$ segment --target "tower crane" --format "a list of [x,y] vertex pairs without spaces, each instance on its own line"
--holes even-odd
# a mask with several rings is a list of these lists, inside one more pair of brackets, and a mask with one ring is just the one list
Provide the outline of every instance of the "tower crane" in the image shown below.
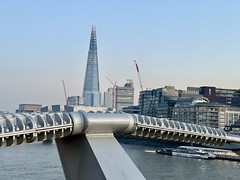
[[139,70],[138,64],[137,63],[135,59],[134,61],[136,68],[138,76],[140,87],[142,92],[143,90],[143,88],[141,76]]
[[65,86],[64,80],[62,80],[64,92],[65,97],[66,105],[68,105],[68,99]]
[[107,77],[106,77],[113,86],[114,88],[118,85],[116,85],[117,81],[116,80],[114,84],[113,81]]
[[106,77],[108,80],[113,86],[112,99],[112,108],[114,111],[115,107],[115,92],[117,85],[116,86],[117,82],[116,80],[114,84],[113,81],[107,77]]

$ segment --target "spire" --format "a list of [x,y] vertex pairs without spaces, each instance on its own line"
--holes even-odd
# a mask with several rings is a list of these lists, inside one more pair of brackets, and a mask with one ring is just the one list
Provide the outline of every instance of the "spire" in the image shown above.
[[96,26],[92,25],[92,33],[94,30],[96,34]]

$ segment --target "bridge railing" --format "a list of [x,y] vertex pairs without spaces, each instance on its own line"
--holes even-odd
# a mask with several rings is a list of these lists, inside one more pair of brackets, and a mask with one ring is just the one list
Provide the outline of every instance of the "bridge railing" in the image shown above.
[[2,114],[0,117],[0,146],[10,146],[15,144],[28,143],[35,141],[40,141],[65,137],[68,136],[80,134],[114,133],[118,133],[145,138],[149,138],[159,140],[173,141],[220,146],[227,142],[240,142],[239,138],[237,137],[228,136],[223,130],[214,128],[181,122],[174,121],[165,119],[138,115],[133,115],[122,113],[88,113],[81,111],[77,112],[72,112],[68,113],[64,112],[27,114]]
[[228,139],[226,132],[220,129],[207,127],[205,126],[198,125],[181,122],[169,120],[168,119],[151,117],[144,116],[138,115],[134,115],[136,120],[137,118],[136,129],[134,135],[139,137],[155,139],[160,140],[173,141],[182,142],[186,142],[194,144],[201,144],[217,146],[222,146]]
[[24,143],[30,143],[36,141],[40,141],[58,138],[69,136],[71,134],[73,126],[72,120],[68,113],[60,112],[62,113],[41,113],[29,115],[30,114],[2,114],[0,117],[0,147],[4,147],[14,145],[18,145]]

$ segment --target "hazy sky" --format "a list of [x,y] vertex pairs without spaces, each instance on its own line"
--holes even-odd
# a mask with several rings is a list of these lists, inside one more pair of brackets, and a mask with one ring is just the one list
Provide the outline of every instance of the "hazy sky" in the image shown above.
[[225,88],[239,88],[240,66],[240,1],[203,0],[199,1],[187,0],[130,0],[117,1],[113,0],[92,1],[43,0],[39,1],[25,0],[12,0],[10,1],[0,1],[0,59],[1,65],[0,78],[1,82],[0,93],[0,110],[14,111],[20,103],[39,103],[44,105],[59,104],[64,104],[64,95],[62,79],[64,79],[68,95],[82,95],[84,78],[90,37],[91,26],[95,25],[97,29],[98,54],[100,78],[100,88],[103,93],[111,85],[106,76],[119,85],[123,85],[127,79],[133,79],[136,93],[135,102],[140,88],[133,60],[136,58],[139,66],[141,75],[144,82],[144,88],[157,88],[169,85],[174,86],[178,89],[184,89],[188,86],[199,86],[208,85]]

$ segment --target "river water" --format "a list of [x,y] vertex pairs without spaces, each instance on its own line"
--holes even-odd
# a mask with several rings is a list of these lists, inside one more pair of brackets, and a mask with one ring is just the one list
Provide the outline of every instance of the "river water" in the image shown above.
[[[158,179],[167,180],[183,180],[187,179],[191,180],[213,180],[218,179],[238,180],[239,178],[240,162],[229,161],[225,160],[203,160],[178,157],[156,154],[155,152],[156,148],[169,146],[169,144],[163,143],[141,142],[133,140],[120,140],[122,146],[126,151],[145,177],[145,178],[154,180]],[[15,146],[4,148],[0,148],[0,180],[33,180],[37,179],[52,180],[65,180],[64,175],[58,154],[55,142],[52,144],[45,145],[41,143],[24,144],[19,146]]]

